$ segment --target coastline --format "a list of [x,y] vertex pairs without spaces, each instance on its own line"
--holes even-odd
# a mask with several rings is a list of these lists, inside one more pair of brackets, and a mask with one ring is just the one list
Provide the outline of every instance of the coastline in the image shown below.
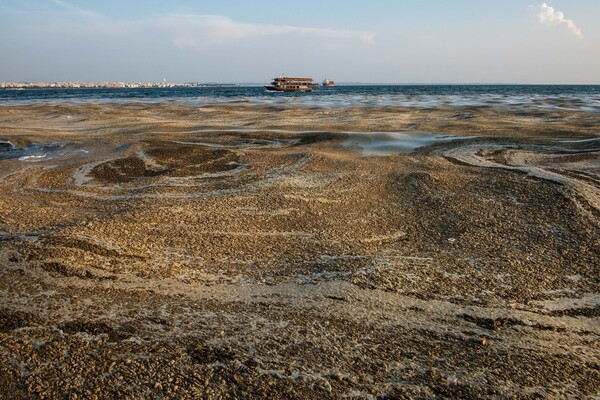
[[[109,396],[316,398],[365,397],[462,397],[593,396],[599,392],[600,252],[599,113],[563,110],[517,110],[498,107],[374,107],[318,108],[269,105],[208,104],[196,107],[179,104],[79,104],[0,106],[0,141],[24,150],[43,147],[44,159],[0,158],[0,246],[2,301],[0,319],[1,392],[8,397]],[[349,132],[423,132],[464,138],[381,156],[366,156],[360,147],[345,146]]]

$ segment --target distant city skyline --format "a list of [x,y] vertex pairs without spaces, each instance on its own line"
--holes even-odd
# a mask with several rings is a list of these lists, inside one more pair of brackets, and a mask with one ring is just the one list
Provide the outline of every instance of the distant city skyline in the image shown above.
[[0,5],[0,44],[3,50],[0,72],[0,82],[164,82],[263,83],[280,74],[310,76],[318,80],[329,78],[339,82],[384,83],[501,83],[600,84],[600,27],[597,21],[600,16],[600,2],[593,0],[536,2],[517,0],[490,2],[477,0],[371,1],[323,1],[307,0],[302,3],[270,0],[250,2],[240,0],[220,1],[129,1],[125,2],[81,0],[4,0]]

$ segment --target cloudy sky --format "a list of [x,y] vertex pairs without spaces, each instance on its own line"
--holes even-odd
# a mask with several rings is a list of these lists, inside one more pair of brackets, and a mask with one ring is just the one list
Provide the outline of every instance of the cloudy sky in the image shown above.
[[600,0],[549,0],[545,3],[528,0],[483,1],[479,0],[304,0],[300,1],[270,0],[118,0],[0,0],[0,81],[160,81],[164,78],[173,82],[265,82],[279,74],[312,76],[316,79],[331,78],[339,82],[400,83],[600,83]]

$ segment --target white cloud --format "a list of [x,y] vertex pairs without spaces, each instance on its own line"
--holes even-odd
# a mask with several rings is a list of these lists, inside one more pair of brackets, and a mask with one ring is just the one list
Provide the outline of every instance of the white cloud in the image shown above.
[[172,32],[175,45],[182,47],[200,48],[212,44],[216,44],[246,38],[271,36],[287,34],[297,34],[315,36],[334,39],[355,39],[367,44],[372,43],[375,35],[370,32],[346,30],[327,28],[303,27],[288,25],[260,24],[239,22],[225,16],[213,15],[183,14],[173,14],[159,17],[153,22]]
[[569,30],[580,39],[583,39],[583,33],[581,28],[577,27],[574,22],[570,19],[566,19],[563,12],[555,10],[554,8],[545,3],[540,6],[541,10],[538,16],[539,21],[543,24],[558,25],[566,25]]
[[[46,20],[47,24],[41,23],[35,27],[39,30],[50,26],[54,32],[64,32],[75,31],[79,34],[98,34],[104,36],[126,35],[133,34],[150,30],[170,39],[172,44],[180,48],[204,49],[208,46],[226,43],[248,38],[257,38],[289,35],[328,39],[330,43],[334,41],[353,41],[369,44],[373,43],[375,35],[373,32],[323,27],[297,26],[293,25],[241,22],[222,15],[194,14],[163,14],[132,20],[112,20],[94,11],[71,4],[71,0],[43,0],[54,5],[53,11]],[[40,13],[39,9],[19,10],[11,10],[12,13],[35,15]],[[57,14],[65,18],[59,19],[55,18]],[[0,5],[0,10],[5,9],[5,5]]]

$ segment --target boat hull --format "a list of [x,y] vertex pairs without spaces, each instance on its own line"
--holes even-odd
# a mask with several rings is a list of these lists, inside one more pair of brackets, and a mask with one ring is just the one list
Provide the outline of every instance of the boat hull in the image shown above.
[[265,86],[266,89],[270,91],[283,92],[312,92],[313,88],[308,87],[304,88],[287,88],[272,86]]

